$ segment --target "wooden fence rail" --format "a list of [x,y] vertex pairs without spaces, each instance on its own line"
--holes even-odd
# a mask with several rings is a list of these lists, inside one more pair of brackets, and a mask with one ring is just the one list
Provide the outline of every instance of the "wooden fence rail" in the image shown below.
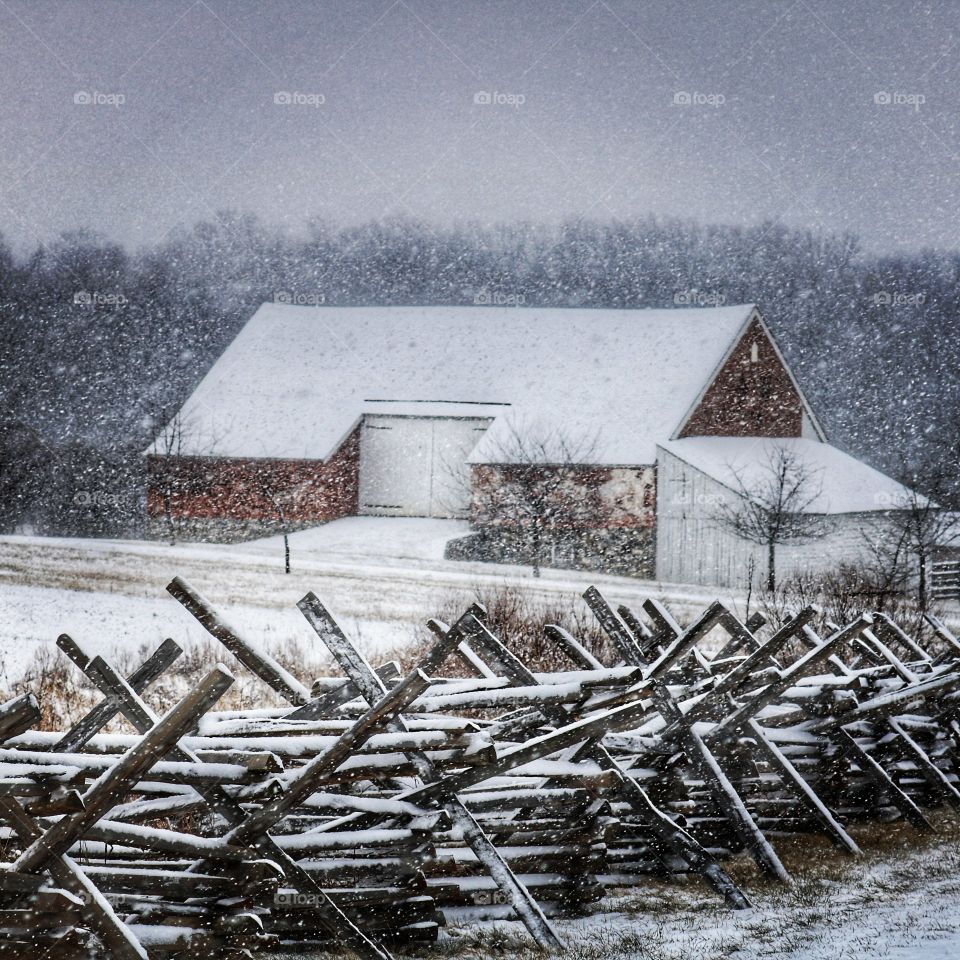
[[453,625],[430,621],[434,642],[413,670],[368,662],[317,596],[306,595],[298,606],[340,674],[298,679],[179,577],[167,589],[222,646],[237,671],[248,671],[279,706],[217,710],[234,677],[224,665],[215,667],[161,717],[143,698],[182,653],[168,640],[127,676],[67,634],[57,644],[103,699],[67,731],[38,730],[40,706],[29,694],[0,705],[0,806],[5,856],[0,868],[0,958],[109,956],[127,960],[178,956],[240,958],[264,951],[339,946],[365,958],[388,958],[391,944],[432,940],[446,922],[516,919],[542,949],[563,947],[554,919],[589,912],[608,890],[647,885],[653,877],[700,877],[704,896],[718,896],[733,909],[750,908],[749,898],[727,871],[730,858],[748,856],[773,881],[793,883],[776,847],[783,834],[819,834],[845,856],[859,856],[854,824],[897,817],[921,833],[932,830],[930,811],[946,804],[960,809],[960,640],[933,618],[924,643],[878,613],[816,633],[817,610],[801,610],[775,629],[756,615],[743,622],[718,601],[685,627],[660,603],[614,607],[593,587],[584,596],[616,658],[604,663],[585,641],[547,623],[543,634],[567,669],[532,671],[488,625],[485,609],[474,603]]

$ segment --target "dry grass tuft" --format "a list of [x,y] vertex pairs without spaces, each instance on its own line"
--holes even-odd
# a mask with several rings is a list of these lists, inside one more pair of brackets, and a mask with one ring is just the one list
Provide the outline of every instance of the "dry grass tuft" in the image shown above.
[[[479,602],[487,610],[485,621],[493,633],[531,670],[545,672],[577,669],[575,665],[557,645],[546,637],[544,627],[548,624],[556,624],[566,629],[602,662],[615,663],[617,659],[605,635],[584,602],[578,598],[561,601],[533,597],[521,587],[504,584],[493,586],[481,586],[470,592],[451,594],[439,607],[436,618],[448,624],[457,620],[473,602]],[[382,654],[382,658],[399,660],[402,669],[410,669],[426,654],[433,642],[433,636],[424,625],[413,644],[396,648]],[[472,671],[462,665],[456,657],[450,657],[442,671],[447,675],[472,675]]]
[[[37,649],[20,677],[0,690],[0,702],[31,691],[38,697],[42,717],[36,729],[51,731],[66,731],[103,699],[101,694],[78,668],[55,646],[42,646]],[[219,662],[227,664],[237,679],[215,707],[218,711],[283,705],[284,701],[261,680],[237,662],[229,652],[212,638],[188,644],[181,654],[142,696],[158,715],[165,713],[195,685],[198,680]],[[299,640],[287,637],[272,646],[270,652],[278,662],[309,686],[313,677],[329,671],[329,663],[320,659]],[[144,643],[111,651],[106,658],[122,675],[128,676],[153,653],[154,647]],[[132,728],[120,717],[103,728],[105,732],[132,732]]]

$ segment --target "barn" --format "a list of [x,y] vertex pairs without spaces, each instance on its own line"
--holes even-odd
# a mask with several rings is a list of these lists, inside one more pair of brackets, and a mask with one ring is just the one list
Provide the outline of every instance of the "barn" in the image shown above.
[[[809,509],[823,515],[831,534],[815,548],[799,545],[783,552],[790,570],[854,559],[861,547],[863,524],[881,522],[906,492],[892,480],[831,445],[755,304],[691,309],[608,310],[507,307],[306,307],[269,303],[259,308],[147,451],[149,526],[158,537],[172,521],[187,538],[231,542],[357,515],[476,518],[477,491],[508,482],[509,466],[503,453],[512,437],[545,433],[573,438],[567,474],[590,508],[578,521],[572,556],[551,553],[553,561],[681,582],[738,583],[755,549],[715,523],[716,504],[741,494],[735,483],[783,444],[815,470],[821,490]],[[453,555],[482,555],[460,543]],[[489,550],[488,530],[474,538]]]

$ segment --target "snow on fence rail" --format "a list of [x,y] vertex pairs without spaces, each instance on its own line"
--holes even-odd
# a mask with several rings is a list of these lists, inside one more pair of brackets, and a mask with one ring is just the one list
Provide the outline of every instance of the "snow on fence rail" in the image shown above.
[[[181,654],[169,639],[127,677],[64,634],[58,645],[104,699],[68,731],[34,731],[41,712],[32,694],[0,704],[0,809],[6,862],[0,866],[0,958],[78,957],[159,958],[190,950],[198,957],[246,957],[263,950],[341,945],[361,957],[386,958],[391,944],[432,940],[445,922],[512,917],[545,949],[563,946],[552,919],[590,911],[608,889],[645,884],[651,876],[699,875],[705,896],[720,896],[733,909],[751,905],[723,865],[732,855],[749,855],[771,879],[792,883],[771,836],[818,832],[848,856],[860,853],[846,826],[852,821],[901,818],[918,831],[932,830],[925,811],[945,803],[960,808],[960,643],[938,620],[929,620],[937,648],[929,650],[883,615],[865,616],[818,636],[811,607],[774,630],[758,614],[743,623],[718,601],[683,628],[659,602],[645,601],[642,612],[613,607],[592,587],[584,596],[616,651],[617,663],[601,663],[576,637],[550,624],[544,633],[570,661],[570,670],[535,674],[488,628],[484,608],[473,604],[453,625],[430,621],[435,644],[405,677],[395,663],[370,665],[317,597],[309,593],[298,606],[341,671],[307,686],[227,623],[204,598],[178,578],[167,588],[230,653],[288,706],[217,712],[216,704],[234,678],[218,665],[161,718],[141,697]],[[443,666],[455,658],[471,677],[444,677]],[[726,640],[711,656],[702,641],[717,630]],[[130,733],[102,732],[118,716]]]

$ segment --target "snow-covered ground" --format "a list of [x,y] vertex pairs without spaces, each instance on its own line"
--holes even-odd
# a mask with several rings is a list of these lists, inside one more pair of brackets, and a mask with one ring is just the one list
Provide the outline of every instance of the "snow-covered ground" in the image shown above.
[[[683,617],[693,615],[716,596],[735,602],[726,592],[548,569],[536,581],[528,568],[449,562],[441,559],[444,539],[464,533],[459,522],[357,518],[291,536],[293,574],[284,575],[282,544],[278,538],[230,546],[0,537],[0,656],[8,679],[18,674],[33,652],[66,630],[100,652],[157,643],[167,635],[184,644],[202,637],[204,632],[163,589],[176,573],[193,583],[250,636],[275,646],[295,637],[309,648],[316,643],[294,604],[310,588],[328,602],[341,621],[372,652],[410,641],[418,624],[455,596],[465,602],[477,587],[517,583],[541,599],[574,598],[593,582],[614,601],[637,605],[647,595],[664,599]],[[960,957],[960,848],[955,838],[927,845],[898,847],[828,875],[802,877],[795,892],[746,883],[756,908],[746,912],[728,912],[700,885],[641,888],[629,898],[607,900],[604,912],[590,919],[559,922],[570,947],[569,960],[841,960],[936,960]],[[497,943],[488,926],[479,938],[454,925],[445,932],[434,956],[491,957],[527,953],[509,944],[498,950],[481,945]],[[508,941],[515,924],[503,924]]]
[[[608,898],[601,912],[588,919],[557,922],[573,960],[956,960],[960,955],[960,850],[954,826],[950,828],[951,839],[925,844],[908,837],[901,848],[877,850],[858,860],[839,859],[833,851],[799,871],[795,890],[746,884],[754,909],[729,912],[699,884],[684,888],[651,884],[649,891],[639,887],[630,897]],[[513,955],[526,959],[536,955],[532,951],[495,948],[489,932],[480,933],[478,928],[453,928],[443,932],[441,944],[452,939],[456,945],[444,951],[466,959]],[[502,922],[499,929],[505,938],[516,937],[520,925]]]
[[[793,867],[797,882],[792,891],[769,884],[745,884],[754,908],[731,912],[699,882],[684,886],[651,882],[626,896],[607,896],[597,913],[589,918],[553,921],[567,947],[558,960],[956,960],[960,955],[960,845],[954,823],[942,839],[929,843],[906,837],[901,847],[883,846],[883,834],[874,832],[873,852],[856,859],[841,859],[832,851],[811,859],[804,868]],[[436,946],[412,950],[412,956],[426,960],[502,960],[544,960],[516,921],[448,925]],[[317,955],[294,954],[282,960],[309,960]],[[866,851],[872,844],[857,836]]]
[[[470,534],[470,526],[468,521],[430,518],[357,516],[345,518],[293,534],[291,538],[291,547],[299,554],[321,559],[325,556],[336,556],[340,558],[399,560],[443,560],[445,546],[449,541]],[[282,549],[283,535],[254,541],[243,545],[242,549],[260,553],[277,555]]]
[[617,922],[640,928],[653,944],[661,943],[660,955],[665,959],[728,957],[740,960],[841,960],[943,960],[960,957],[960,849],[953,843],[877,861],[860,870],[854,865],[843,879],[801,880],[795,893],[754,894],[755,909],[747,912],[708,911],[707,917],[696,907],[662,913],[657,917],[620,916]]
[[71,633],[98,653],[155,644],[170,635],[181,644],[201,639],[205,633],[164,589],[175,574],[186,578],[248,635],[271,646],[298,639],[309,651],[316,641],[294,604],[310,589],[328,604],[345,628],[369,651],[393,649],[413,639],[420,624],[454,599],[465,605],[477,590],[499,584],[523,584],[532,598],[575,600],[589,584],[595,584],[612,600],[636,605],[649,596],[665,599],[681,618],[694,615],[717,596],[733,601],[728,591],[671,585],[580,572],[547,570],[536,580],[529,568],[442,560],[444,542],[465,533],[463,522],[393,518],[350,518],[291,535],[292,574],[284,575],[282,537],[235,545],[189,544],[170,545],[152,541],[118,541],[17,537],[0,537],[0,651],[5,679],[15,678],[40,644],[52,645],[61,632]]

